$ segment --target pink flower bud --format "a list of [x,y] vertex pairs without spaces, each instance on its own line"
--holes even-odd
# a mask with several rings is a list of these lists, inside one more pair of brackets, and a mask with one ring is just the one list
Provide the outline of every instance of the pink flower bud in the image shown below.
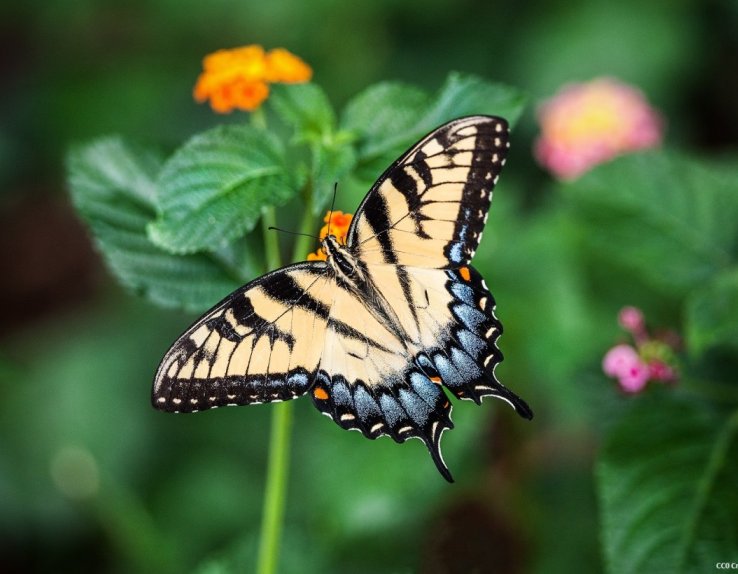
[[672,367],[665,363],[660,361],[653,361],[648,364],[650,377],[651,379],[662,382],[672,382],[676,380],[677,376],[675,371]]
[[639,335],[643,333],[645,329],[645,323],[643,314],[641,310],[632,306],[628,306],[621,309],[618,318],[619,324],[626,330],[635,335]]

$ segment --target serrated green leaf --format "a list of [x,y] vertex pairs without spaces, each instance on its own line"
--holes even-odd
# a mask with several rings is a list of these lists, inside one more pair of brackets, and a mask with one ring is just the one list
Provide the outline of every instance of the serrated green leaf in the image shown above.
[[597,475],[602,513],[602,539],[607,571],[616,574],[706,572],[714,570],[716,562],[729,560],[738,554],[738,491],[735,487],[735,478],[738,473],[738,411],[728,418],[718,416],[697,404],[684,402],[666,395],[667,391],[641,400],[611,433],[599,457]]
[[738,196],[735,192],[735,182],[708,164],[672,153],[650,152],[625,156],[598,167],[574,182],[562,184],[561,189],[577,211],[588,233],[588,243],[598,254],[604,265],[611,259],[630,269],[648,283],[667,293],[683,295],[735,261],[734,251],[738,232]]
[[709,283],[692,294],[688,300],[686,310],[686,334],[690,352],[698,355],[713,347],[730,347],[738,350],[738,269],[733,268],[719,274]]
[[162,162],[156,155],[128,144],[119,138],[112,137],[100,139],[72,150],[67,157],[67,175],[73,203],[91,229],[96,243],[111,271],[125,286],[161,306],[180,307],[192,310],[204,310],[244,282],[245,276],[257,272],[241,262],[240,275],[229,273],[210,255],[175,256],[153,245],[146,235],[146,227],[155,217],[153,200],[156,178]]
[[283,121],[295,128],[298,140],[321,140],[325,134],[330,134],[334,131],[336,123],[335,113],[324,91],[318,85],[310,83],[305,84],[283,85],[274,86],[269,102]]
[[424,133],[433,129],[439,125],[457,117],[475,114],[484,114],[500,116],[506,119],[512,128],[521,115],[526,103],[526,97],[520,90],[501,84],[490,82],[477,76],[452,72],[449,76],[424,116],[422,129]]
[[413,129],[420,121],[430,102],[430,98],[426,92],[414,86],[397,82],[383,82],[371,86],[358,94],[347,103],[341,117],[341,128],[356,134],[362,143],[360,149],[360,156],[372,155],[371,145],[376,145],[391,135],[395,135]]
[[282,205],[295,193],[286,170],[283,150],[278,140],[269,133],[246,125],[217,127],[192,138],[165,163],[157,183],[157,205],[159,214],[156,222],[149,226],[149,236],[156,244],[173,253],[190,253],[198,251],[214,251],[252,230],[257,223],[265,207]]
[[[451,73],[438,93],[430,99],[419,90],[400,84],[383,84],[369,89],[350,102],[342,118],[341,128],[357,130],[361,138],[358,144],[359,177],[369,180],[375,178],[412,144],[437,127],[453,119],[467,115],[480,114],[503,116],[513,126],[524,108],[525,98],[521,92],[513,88],[489,82],[476,76]],[[378,127],[366,128],[372,123],[371,106],[375,106],[374,116],[378,118]]]

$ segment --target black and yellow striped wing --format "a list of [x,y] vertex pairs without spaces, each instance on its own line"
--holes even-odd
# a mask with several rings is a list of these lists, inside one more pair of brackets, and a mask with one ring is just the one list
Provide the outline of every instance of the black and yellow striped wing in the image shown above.
[[232,294],[214,307],[187,330],[174,344],[162,360],[155,377],[152,398],[153,405],[158,409],[173,412],[191,412],[223,406],[253,404],[286,400],[305,394],[313,383],[320,359],[330,313],[329,302],[323,298],[335,285],[335,280],[324,262],[312,262],[289,266],[260,277]]
[[381,176],[358,209],[348,235],[343,267],[332,260],[297,264],[274,271],[246,285],[213,308],[178,339],[163,360],[155,378],[152,402],[157,409],[188,412],[226,405],[252,404],[290,399],[309,393],[316,407],[343,428],[358,430],[371,439],[387,434],[398,442],[419,437],[426,445],[440,473],[451,482],[451,476],[440,452],[442,431],[453,427],[446,389],[459,398],[480,402],[483,396],[494,396],[509,402],[522,417],[533,416],[526,403],[498,382],[493,369],[503,359],[496,343],[503,328],[494,315],[494,301],[482,277],[468,264],[480,241],[492,191],[504,161],[508,139],[507,123],[497,117],[473,116],[443,125],[410,149]]
[[490,116],[473,116],[455,120],[435,130],[415,145],[399,159],[379,178],[358,209],[349,232],[348,243],[366,264],[387,263],[422,267],[445,268],[468,264],[481,240],[494,187],[505,162],[509,146],[508,124],[504,119]]

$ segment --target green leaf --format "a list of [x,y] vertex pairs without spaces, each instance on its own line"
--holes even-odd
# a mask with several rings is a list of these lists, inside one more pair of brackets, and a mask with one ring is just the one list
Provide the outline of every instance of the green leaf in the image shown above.
[[602,538],[607,571],[618,574],[666,572],[671,573],[713,571],[716,562],[730,560],[738,554],[738,490],[734,485],[738,472],[738,410],[728,418],[720,417],[697,404],[680,401],[664,392],[641,399],[610,435],[599,457],[597,475],[602,513]]
[[712,166],[674,153],[651,152],[628,155],[602,165],[575,181],[561,186],[562,191],[578,212],[588,234],[588,242],[601,259],[604,266],[610,259],[629,269],[651,285],[671,294],[683,295],[729,265],[733,261],[738,229],[735,224],[738,217],[738,197],[735,193],[735,178]]
[[525,98],[520,91],[506,86],[491,83],[476,76],[452,73],[435,96],[431,99],[421,91],[406,85],[392,83],[375,86],[363,92],[348,104],[342,118],[341,127],[356,133],[360,138],[358,144],[359,177],[369,180],[374,179],[410,146],[422,137],[444,123],[459,117],[476,114],[498,115],[505,118],[513,125],[524,109]]
[[422,90],[414,86],[397,82],[382,82],[369,87],[350,100],[344,109],[341,120],[341,128],[356,134],[362,143],[359,154],[363,157],[377,154],[377,150],[372,149],[388,137],[414,129],[421,119],[430,102],[429,96]]
[[274,85],[269,102],[283,121],[296,129],[298,141],[309,140],[319,140],[334,131],[336,122],[335,113],[325,93],[318,85],[310,83],[305,84],[283,85]]
[[156,244],[173,253],[190,253],[198,251],[214,251],[255,228],[264,207],[281,205],[294,195],[286,169],[283,150],[278,140],[269,133],[250,126],[238,125],[219,127],[193,137],[166,162],[158,179],[157,204],[159,215],[157,221],[149,226],[149,236]]
[[332,195],[335,183],[340,183],[355,166],[356,162],[356,155],[352,146],[339,142],[330,145],[316,146],[313,151],[312,172],[313,189],[312,200],[312,212],[317,215],[322,213]]
[[458,117],[476,114],[496,115],[505,118],[511,127],[515,125],[526,104],[526,97],[520,90],[504,85],[490,82],[474,75],[457,73],[450,74],[424,116],[421,128],[423,133],[428,132],[445,122]]
[[711,348],[724,346],[738,349],[738,269],[734,267],[717,275],[712,281],[692,294],[687,302],[686,313],[686,322],[687,338],[690,352],[698,355]]
[[229,273],[210,255],[174,256],[151,243],[146,234],[146,227],[155,217],[154,202],[155,180],[162,162],[156,155],[133,146],[116,137],[100,139],[71,150],[67,157],[67,175],[73,203],[90,228],[96,243],[111,271],[125,286],[159,305],[197,310],[205,309],[237,287],[247,275],[256,273],[254,268],[241,261],[240,274]]

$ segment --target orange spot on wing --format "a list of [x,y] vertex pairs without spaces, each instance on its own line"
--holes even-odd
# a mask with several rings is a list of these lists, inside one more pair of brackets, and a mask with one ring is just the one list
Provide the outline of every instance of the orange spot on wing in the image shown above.
[[441,377],[436,376],[434,377],[430,377],[430,380],[435,383],[440,384],[442,380]]
[[458,270],[462,278],[466,281],[470,281],[471,277],[470,271],[468,267],[462,267]]
[[447,400],[443,406],[444,409],[448,408],[450,404]]
[[317,399],[321,400],[325,400],[329,398],[329,396],[326,390],[320,387],[316,387],[318,388],[314,389],[313,394]]

